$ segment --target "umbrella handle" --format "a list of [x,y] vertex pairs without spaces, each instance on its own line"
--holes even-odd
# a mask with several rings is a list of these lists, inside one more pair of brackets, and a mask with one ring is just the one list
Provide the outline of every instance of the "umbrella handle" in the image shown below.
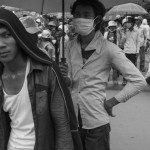
[[66,63],[66,59],[67,58],[63,57],[61,58],[61,62],[65,64]]

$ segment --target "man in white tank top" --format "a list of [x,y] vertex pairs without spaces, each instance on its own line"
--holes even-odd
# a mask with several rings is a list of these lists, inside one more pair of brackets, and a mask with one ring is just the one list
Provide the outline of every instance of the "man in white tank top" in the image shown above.
[[[60,149],[63,150],[79,150],[83,147],[77,143],[81,144],[80,139],[78,135],[78,129],[74,111],[73,108],[73,104],[69,102],[71,102],[71,95],[69,98],[69,91],[66,86],[63,81],[57,67],[51,60],[47,55],[37,48],[36,43],[34,43],[17,17],[11,12],[0,8],[0,78],[0,141],[0,150],[56,150]],[[75,135],[78,142],[73,143],[73,138],[71,137]],[[74,129],[73,133],[70,132]],[[79,147],[76,149],[75,146]]]

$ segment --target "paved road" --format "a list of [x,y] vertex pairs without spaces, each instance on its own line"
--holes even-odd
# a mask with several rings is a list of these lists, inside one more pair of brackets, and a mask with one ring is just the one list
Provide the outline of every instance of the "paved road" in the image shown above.
[[[110,118],[111,126],[111,150],[150,150],[150,91],[146,92],[143,92],[132,98],[127,102],[119,105],[114,108],[114,114],[117,116],[113,118]],[[115,95],[118,91],[114,90],[107,90],[107,98],[109,98]]]

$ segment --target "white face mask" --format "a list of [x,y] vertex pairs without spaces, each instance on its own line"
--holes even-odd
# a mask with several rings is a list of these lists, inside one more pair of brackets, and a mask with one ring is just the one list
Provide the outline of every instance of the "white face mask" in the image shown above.
[[117,30],[115,29],[107,29],[111,32],[115,32]]
[[91,19],[77,18],[73,20],[73,25],[75,28],[75,32],[83,36],[85,36],[89,34],[93,31],[95,27],[94,26],[94,21],[95,20]]

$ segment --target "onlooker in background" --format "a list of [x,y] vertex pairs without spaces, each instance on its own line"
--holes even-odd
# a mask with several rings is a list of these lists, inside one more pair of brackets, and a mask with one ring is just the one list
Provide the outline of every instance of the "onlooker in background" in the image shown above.
[[42,31],[44,28],[44,23],[42,19],[41,18],[37,18],[39,19],[36,19],[36,23],[37,23],[40,30]]
[[55,48],[51,40],[51,34],[49,30],[43,30],[41,34],[39,34],[40,39],[41,37],[41,41],[40,45],[38,45],[40,48],[45,49],[48,53],[49,57],[53,59],[54,61],[55,59]]
[[40,49],[41,50],[49,56],[48,52],[43,48],[40,46],[42,41],[41,40],[40,38],[39,40],[39,34],[43,31],[41,31],[36,23],[36,22],[34,18],[35,17],[27,16],[25,17],[21,17],[20,20],[25,28],[26,30],[34,41],[36,44],[37,42],[37,45]]
[[31,36],[34,41],[37,42],[38,40],[38,34],[42,32],[43,31],[39,29],[41,28],[39,28],[37,23],[36,22],[34,17],[30,16],[27,16],[19,18],[25,28],[28,33],[30,33]]
[[[65,78],[66,77],[70,77],[71,84],[70,88],[72,95],[74,106],[79,123],[81,136],[83,145],[85,150],[110,150],[110,138],[109,136],[110,132],[109,115],[113,116],[112,110],[114,106],[122,102],[126,102],[128,99],[137,94],[145,87],[146,83],[145,79],[139,70],[134,66],[132,62],[127,59],[122,50],[118,46],[104,38],[100,31],[101,20],[105,14],[105,10],[104,6],[100,1],[96,0],[76,0],[72,6],[71,12],[74,18],[73,23],[75,28],[75,32],[79,35],[72,40],[70,40],[66,50],[66,55],[68,66],[66,65],[60,64],[60,68]],[[128,81],[126,86],[114,97],[106,101],[106,89],[110,71],[112,67],[116,68],[126,79]]]
[[[119,32],[117,30],[117,23],[114,21],[109,21],[108,24],[108,32],[107,30],[104,34],[104,38],[113,43],[117,45],[118,45],[120,37]],[[113,81],[114,84],[118,84],[119,72],[120,71],[117,71],[114,67],[113,69],[113,73],[112,77]]]
[[142,22],[143,18],[140,16],[139,16],[134,19],[136,19],[135,30],[137,30],[139,32],[140,42],[139,59],[140,57],[140,68],[139,68],[141,72],[145,72],[145,52],[147,41],[147,33],[146,29],[142,26]]
[[56,23],[54,21],[50,21],[47,25],[47,27],[50,31],[51,32],[51,36],[55,37],[55,32],[56,34],[57,28]]
[[49,30],[43,30],[41,34],[39,34],[39,36],[42,40],[41,45],[39,45],[40,48],[44,48],[48,53],[49,57],[53,59],[54,61],[55,59],[55,48],[51,40],[51,34]]
[[70,40],[73,40],[74,38],[77,34],[76,32],[75,34],[75,29],[73,25],[72,19],[69,20],[68,31],[68,36]]
[[150,46],[149,41],[150,43],[150,26],[148,24],[147,19],[143,19],[142,23],[142,27],[145,28],[147,36],[147,40],[145,50],[145,54]]
[[[124,33],[123,37],[122,35],[122,39],[124,42],[124,52],[127,58],[136,66],[137,64],[137,56],[139,53],[140,44],[139,33],[138,31],[134,29],[134,21],[133,23],[132,19],[127,19],[129,18],[125,17],[122,22],[123,27],[125,32]],[[123,83],[121,84],[125,85],[127,81],[126,82],[125,78],[123,78]]]

